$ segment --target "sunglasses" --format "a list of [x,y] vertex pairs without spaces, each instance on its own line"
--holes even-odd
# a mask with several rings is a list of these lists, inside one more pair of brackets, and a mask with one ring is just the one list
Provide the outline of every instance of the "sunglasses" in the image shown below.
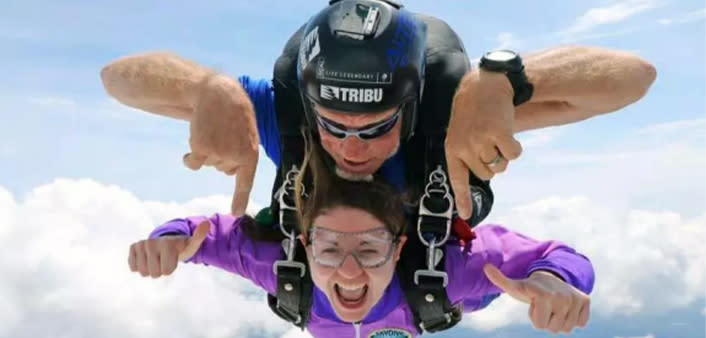
[[348,128],[342,125],[327,119],[315,112],[314,114],[318,125],[329,134],[340,139],[344,139],[349,136],[355,136],[363,140],[370,140],[384,135],[394,128],[401,115],[402,107],[399,108],[391,117],[378,123],[358,129]]

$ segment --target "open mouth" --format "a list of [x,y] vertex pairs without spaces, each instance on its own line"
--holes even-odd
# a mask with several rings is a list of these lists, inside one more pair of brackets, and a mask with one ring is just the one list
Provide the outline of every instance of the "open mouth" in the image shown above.
[[346,159],[344,159],[344,163],[349,166],[354,168],[358,167],[363,166],[370,162],[370,160],[362,161],[353,161]]
[[343,285],[336,283],[334,287],[338,299],[341,304],[346,308],[350,310],[356,309],[360,307],[363,303],[367,294],[368,286],[364,285],[359,286]]

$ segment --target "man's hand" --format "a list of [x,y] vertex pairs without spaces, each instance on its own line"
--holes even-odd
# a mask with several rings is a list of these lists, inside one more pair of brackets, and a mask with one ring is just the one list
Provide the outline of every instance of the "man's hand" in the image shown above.
[[259,142],[254,109],[248,96],[238,82],[223,75],[217,75],[210,78],[203,83],[190,125],[190,141],[191,153],[186,154],[183,159],[185,165],[192,170],[199,170],[203,165],[211,166],[228,175],[236,175],[236,182],[231,211],[233,215],[240,216],[244,214],[247,206],[255,175],[258,159]]
[[489,264],[484,267],[484,271],[488,279],[499,288],[512,297],[525,303],[530,304],[529,313],[530,318],[535,328],[555,333],[570,333],[576,327],[585,327],[589,319],[590,307],[590,297],[552,274],[544,271],[537,271],[531,274],[529,278],[521,280],[513,280],[508,278],[495,266]]
[[472,71],[464,77],[455,96],[445,144],[447,166],[459,216],[465,219],[470,218],[472,211],[471,194],[469,186],[469,169],[480,179],[489,180],[497,173],[505,171],[509,161],[518,158],[522,151],[521,144],[513,137],[513,125],[515,109],[513,102],[513,90],[508,79],[503,74],[480,71]]
[[199,249],[210,231],[210,222],[207,220],[199,224],[192,237],[182,236],[166,237],[141,241],[131,244],[128,261],[131,271],[138,272],[144,277],[150,276],[153,278],[170,275],[176,268],[179,261],[185,261],[191,258]]

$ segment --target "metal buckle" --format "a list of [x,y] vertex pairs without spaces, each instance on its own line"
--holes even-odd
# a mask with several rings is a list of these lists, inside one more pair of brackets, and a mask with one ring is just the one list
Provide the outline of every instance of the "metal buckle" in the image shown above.
[[[420,199],[419,214],[417,225],[417,233],[420,240],[425,246],[430,246],[429,242],[423,237],[421,230],[422,220],[422,216],[445,218],[446,220],[446,229],[444,237],[439,242],[437,245],[441,246],[448,240],[450,233],[452,215],[453,217],[454,200],[450,193],[450,189],[447,183],[447,176],[441,165],[438,165],[436,169],[430,173],[424,194]],[[431,212],[425,205],[425,201],[432,198],[431,193],[438,194],[443,194],[442,199],[447,201],[448,205],[447,209],[442,212]]]
[[431,270],[416,270],[414,276],[414,281],[416,285],[419,285],[419,277],[426,277],[441,278],[443,287],[447,287],[448,283],[448,278],[447,273],[441,271]]
[[427,270],[416,270],[414,274],[414,283],[419,286],[419,278],[420,276],[436,278],[442,278],[442,284],[444,288],[448,285],[448,277],[447,273],[443,271],[439,271],[435,270],[436,260],[436,243],[434,238],[431,242],[427,249]]
[[453,204],[454,200],[452,196],[447,192],[440,198],[446,200],[449,204],[448,208],[442,212],[433,212],[428,209],[424,204],[425,200],[433,198],[426,193],[421,197],[420,201],[419,216],[426,216],[441,217],[451,219],[453,210]]
[[[296,177],[300,170],[294,164],[291,169],[285,174],[285,179],[277,193],[278,194],[277,199],[279,203],[279,219],[280,229],[283,234],[291,240],[294,240],[295,234],[293,228],[289,233],[284,227],[284,218],[285,212],[296,212],[296,205],[289,204],[284,197],[290,196],[290,190],[295,191],[295,187]],[[306,197],[306,191],[302,189],[302,194]]]
[[280,210],[280,231],[288,238],[283,241],[287,258],[286,260],[279,260],[274,263],[273,268],[275,275],[277,275],[279,267],[293,268],[298,269],[300,273],[300,277],[304,277],[306,269],[306,267],[303,263],[294,261],[294,254],[296,242],[296,237],[295,230],[287,231],[284,227],[284,212],[289,211],[296,212],[296,207],[291,205],[286,202],[285,197],[289,194],[288,191],[292,189],[297,175],[299,171],[296,165],[293,165],[291,169],[287,172],[285,180],[280,188],[278,199]]
[[[283,308],[280,304],[280,300],[278,299],[276,307],[280,310],[280,313],[284,315],[293,319],[291,315],[289,314],[287,310]],[[295,325],[300,324],[302,319],[301,315],[297,314],[296,316],[296,320],[294,322]]]
[[[452,319],[450,314],[448,313],[444,313],[444,316],[446,320],[446,324],[447,324],[451,323]],[[419,325],[422,330],[423,331],[432,332],[427,330],[424,324],[424,322],[420,322],[420,324]]]
[[[429,246],[430,244],[424,237],[422,234],[421,229],[422,220],[421,215],[418,217],[417,232],[418,236],[420,240],[425,246]],[[445,244],[448,239],[450,235],[451,224],[451,220],[447,219],[446,223],[446,227],[444,237],[440,240],[438,245],[442,245]],[[435,216],[433,215],[424,215],[427,216]],[[439,217],[443,217],[441,216],[436,216]]]

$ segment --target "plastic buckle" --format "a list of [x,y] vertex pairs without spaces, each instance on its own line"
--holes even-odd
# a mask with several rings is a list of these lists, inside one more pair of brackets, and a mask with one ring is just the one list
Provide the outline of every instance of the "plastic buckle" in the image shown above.
[[299,270],[299,274],[302,279],[305,275],[306,267],[303,263],[294,261],[284,260],[279,260],[274,263],[273,268],[275,275],[279,275],[279,271],[280,267],[283,268],[295,269]]

